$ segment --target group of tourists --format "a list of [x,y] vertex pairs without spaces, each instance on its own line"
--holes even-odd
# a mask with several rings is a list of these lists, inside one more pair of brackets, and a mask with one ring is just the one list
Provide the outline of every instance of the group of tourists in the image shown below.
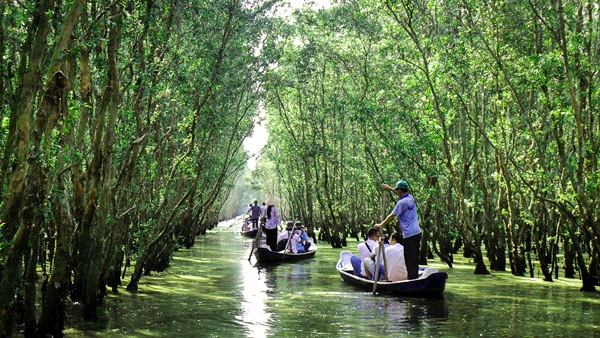
[[246,224],[248,230],[258,229],[259,222],[264,223],[266,208],[266,202],[264,202],[259,207],[257,199],[252,203],[248,207],[246,212],[248,217]]
[[[394,188],[386,184],[382,184],[381,188],[387,191],[391,191],[399,198],[392,211],[382,222],[375,224],[373,228],[368,231],[366,241],[357,246],[359,256],[352,256],[351,261],[354,268],[354,274],[364,278],[381,280],[398,281],[418,278],[418,265],[421,234],[415,200],[409,192],[409,185],[407,181],[399,180]],[[398,219],[400,232],[394,232],[390,235],[388,244],[381,237],[381,229],[395,219]]]
[[292,253],[302,253],[307,251],[311,244],[309,241],[305,226],[298,222],[288,221],[285,231],[278,236],[278,230],[281,220],[277,207],[280,201],[278,197],[271,197],[260,205],[256,199],[247,209],[248,222],[245,226],[249,229],[257,229],[260,225],[266,237],[266,245],[270,247],[272,251],[280,251],[285,250]]
[[276,247],[276,251],[280,251],[285,250],[294,254],[307,252],[309,247],[311,246],[305,226],[300,223],[292,221],[287,222],[286,231],[281,234],[278,238],[277,246]]
[[[399,198],[393,210],[385,219],[368,231],[366,241],[358,245],[359,256],[353,256],[351,260],[355,275],[371,279],[383,280],[398,281],[418,278],[418,268],[421,234],[416,205],[413,197],[409,192],[410,188],[408,182],[404,180],[399,180],[393,188],[387,184],[381,184],[381,189],[392,192]],[[257,200],[249,206],[248,212],[253,228],[257,228],[260,223],[266,236],[266,245],[270,247],[272,251],[286,250],[293,253],[299,253],[306,252],[310,244],[305,226],[295,222],[288,222],[286,229],[278,238],[277,234],[281,219],[277,207],[280,200],[275,197],[270,197],[260,207]],[[381,237],[381,229],[394,220],[398,219],[400,231],[391,233],[388,244]]]

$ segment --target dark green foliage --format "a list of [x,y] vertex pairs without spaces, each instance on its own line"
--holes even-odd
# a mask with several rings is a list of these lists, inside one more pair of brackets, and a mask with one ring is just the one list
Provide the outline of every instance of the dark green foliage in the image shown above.
[[[561,237],[584,236],[569,249],[569,262],[576,262],[586,290],[593,289],[597,267],[592,258],[598,251],[599,188],[598,171],[599,121],[594,113],[598,94],[593,85],[598,66],[595,45],[597,7],[580,1],[546,2],[408,1],[342,1],[328,10],[295,12],[295,22],[284,28],[269,46],[279,58],[267,84],[269,117],[272,140],[263,171],[257,179],[277,175],[281,193],[312,226],[322,228],[323,237],[356,233],[381,219],[379,184],[403,178],[411,182],[421,215],[424,231],[428,232],[438,254],[451,262],[453,238],[461,241],[474,257],[476,272],[487,273],[487,263],[495,270],[505,270],[507,256],[513,273],[519,275],[536,268],[528,258],[533,253],[546,280],[551,280],[561,258]],[[389,199],[384,214],[393,208]]]

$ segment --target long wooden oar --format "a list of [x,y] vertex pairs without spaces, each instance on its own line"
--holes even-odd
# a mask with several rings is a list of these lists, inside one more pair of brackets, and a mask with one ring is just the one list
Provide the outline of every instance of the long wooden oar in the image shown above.
[[244,222],[244,220],[245,219],[241,218],[235,221],[231,224],[230,224],[229,228],[234,227],[232,226],[237,225]]
[[374,279],[373,289],[372,293],[376,295],[377,288],[377,284],[379,277],[379,273],[381,261],[383,260],[384,270],[384,280],[388,280],[387,273],[387,266],[385,254],[385,247],[383,237],[381,230],[380,231],[380,236],[376,261],[375,272],[373,277]]
[[291,232],[288,232],[288,237],[286,245],[284,248],[282,258],[282,262],[284,261],[286,253],[289,249],[291,252],[291,237],[295,234],[296,228],[296,220],[294,220],[293,226]]
[[[382,219],[386,219],[386,207],[387,193],[384,189],[382,197]],[[387,267],[387,261],[385,253],[385,247],[384,245],[383,255],[382,255],[384,270],[384,276],[385,280],[388,280]],[[381,242],[385,242],[383,236],[383,232],[381,228],[379,232]]]
[[254,240],[253,241],[252,248],[250,254],[248,258],[248,261],[250,261],[255,248],[255,247],[259,246],[262,234],[262,227],[259,223],[258,228],[258,230]]
[[[375,269],[373,291],[371,293],[376,294],[377,287],[377,283],[379,278],[379,268],[382,258],[384,265],[384,279],[387,280],[387,263],[385,255],[385,250],[383,238],[383,233],[381,228],[379,228],[379,243]],[[385,218],[385,214],[386,194],[384,189],[382,196],[382,218]]]

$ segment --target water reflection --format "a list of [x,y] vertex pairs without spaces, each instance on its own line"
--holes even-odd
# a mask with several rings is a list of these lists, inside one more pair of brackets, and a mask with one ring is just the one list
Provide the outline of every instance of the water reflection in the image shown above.
[[289,286],[301,286],[309,283],[310,278],[311,274],[307,268],[307,262],[298,262],[300,263],[291,264],[288,272],[285,277],[286,281],[290,282],[292,284]]
[[448,320],[449,316],[448,306],[444,299],[401,298],[385,295],[374,296],[369,292],[350,292],[343,295],[344,302],[354,304],[355,308],[350,307],[344,315],[344,318],[353,317],[357,323],[371,323],[372,326],[364,327],[349,327],[344,333],[350,335],[354,332],[361,331],[365,334],[376,332],[397,337],[399,333],[416,332],[427,332],[433,328],[437,328],[437,324]]
[[372,313],[372,317],[381,319],[387,323],[398,323],[405,327],[435,321],[442,321],[448,319],[448,308],[443,299],[436,299],[398,298],[386,296],[379,296],[375,297],[370,294],[366,294],[357,301],[357,307],[359,311],[363,311],[367,314]]
[[561,279],[553,283],[524,283],[507,273],[482,276],[474,275],[470,265],[456,263],[454,270],[438,264],[433,266],[449,272],[448,284],[443,299],[402,298],[359,291],[342,281],[334,267],[340,251],[323,244],[314,259],[291,264],[286,263],[267,266],[254,266],[248,260],[252,241],[240,236],[237,226],[220,225],[199,239],[192,249],[176,252],[172,266],[167,271],[142,278],[138,295],[122,291],[120,295],[108,295],[104,323],[78,323],[71,320],[65,333],[67,337],[325,337],[396,337],[409,335],[423,337],[492,337],[583,336],[598,335],[600,326],[600,294],[578,293],[578,285]]
[[277,279],[274,274],[274,270],[277,265],[267,265],[263,266],[257,265],[252,266],[256,271],[256,272],[264,282],[267,287],[267,294],[274,293],[277,286]]
[[241,303],[242,311],[241,318],[237,319],[247,327],[248,337],[266,337],[267,333],[270,314],[267,310],[266,301],[268,297],[269,287],[266,282],[266,276],[252,266],[248,261],[240,262],[240,268],[242,279],[242,291],[243,299]]

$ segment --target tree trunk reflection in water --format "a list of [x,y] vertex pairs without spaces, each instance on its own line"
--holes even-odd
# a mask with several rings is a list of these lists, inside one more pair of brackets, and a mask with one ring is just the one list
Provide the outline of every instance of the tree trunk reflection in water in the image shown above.
[[[355,336],[387,336],[394,337],[406,335],[454,337],[527,336],[590,336],[600,324],[600,297],[596,294],[577,292],[580,282],[561,279],[552,284],[536,279],[516,278],[505,272],[484,276],[472,274],[472,265],[458,259],[454,269],[446,268],[437,258],[429,261],[430,266],[448,272],[449,277],[444,299],[395,298],[383,295],[373,296],[343,283],[335,269],[340,250],[322,244],[314,259],[292,264],[258,267],[247,260],[252,241],[239,235],[239,225],[232,220],[220,224],[204,236],[198,237],[195,247],[176,253],[171,267],[165,272],[140,279],[139,293],[131,294],[122,289],[120,294],[107,297],[101,320],[93,323],[68,322],[67,337],[100,336],[104,337],[139,336],[183,337],[302,337],[315,335],[324,337]],[[351,241],[345,250],[355,251],[356,242]]]

